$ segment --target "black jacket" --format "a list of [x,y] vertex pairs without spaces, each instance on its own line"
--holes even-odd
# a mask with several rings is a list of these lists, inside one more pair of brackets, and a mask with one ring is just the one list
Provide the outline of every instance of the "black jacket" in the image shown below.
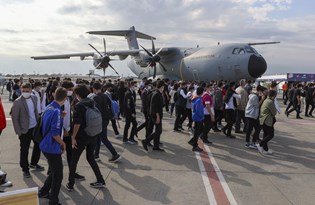
[[135,99],[134,92],[133,92],[129,89],[128,89],[125,94],[124,99],[124,112],[126,116],[131,116],[132,114],[136,114],[135,105]]
[[151,99],[150,108],[150,114],[153,119],[156,119],[156,115],[158,112],[161,120],[163,116],[163,97],[159,90],[155,90],[157,91],[154,91]]
[[95,106],[95,102],[91,99],[90,98],[87,98],[83,99],[78,103],[74,106],[73,120],[73,124],[80,124],[80,127],[76,137],[77,142],[82,141],[86,141],[92,138],[86,134],[84,130],[86,126],[86,110],[85,106],[90,107],[91,107]]

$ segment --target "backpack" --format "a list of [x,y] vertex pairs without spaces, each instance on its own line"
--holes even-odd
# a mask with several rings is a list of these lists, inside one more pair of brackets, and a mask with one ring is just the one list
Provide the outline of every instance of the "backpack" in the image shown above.
[[41,142],[48,133],[50,131],[50,127],[43,135],[42,131],[43,117],[45,113],[49,110],[55,109],[52,107],[48,107],[39,117],[37,121],[37,123],[35,127],[34,126],[33,135],[34,141],[39,144],[41,143]]
[[120,110],[119,103],[115,100],[111,100],[111,103],[112,107],[111,105],[113,116],[114,119],[118,119],[119,114]]
[[97,135],[101,133],[103,129],[102,122],[102,115],[100,111],[93,104],[93,107],[84,106],[86,110],[85,114],[86,126],[84,129],[87,135],[92,137]]

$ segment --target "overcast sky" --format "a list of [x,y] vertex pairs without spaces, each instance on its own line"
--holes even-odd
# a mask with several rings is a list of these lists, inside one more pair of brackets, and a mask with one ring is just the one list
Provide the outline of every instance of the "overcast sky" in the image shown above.
[[[315,73],[315,61],[315,2],[310,0],[136,0],[56,0],[52,1],[44,0],[0,0],[0,73],[9,74],[32,73],[66,73],[87,74],[89,69],[93,69],[92,61],[80,61],[80,59],[35,61],[29,58],[35,55],[47,55],[83,52],[91,52],[90,43],[102,51],[102,36],[94,36],[86,34],[87,31],[96,30],[114,30],[129,29],[132,25],[139,31],[156,37],[156,47],[165,46],[202,47],[213,46],[219,42],[223,43],[240,42],[245,43],[250,42],[281,41],[280,44],[271,45],[255,46],[256,50],[264,56],[268,65],[267,74],[285,74],[289,72]],[[127,49],[127,43],[123,37],[110,37],[106,37],[108,50]],[[127,61],[111,63],[125,76],[133,74],[126,65]],[[144,40],[137,40],[143,45],[150,48],[151,42]],[[112,71],[106,72],[113,75]],[[101,70],[95,73],[101,74]]]

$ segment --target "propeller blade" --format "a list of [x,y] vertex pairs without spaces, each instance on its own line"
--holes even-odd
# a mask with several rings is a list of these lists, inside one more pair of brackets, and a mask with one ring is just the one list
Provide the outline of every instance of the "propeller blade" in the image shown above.
[[106,43],[105,38],[103,38],[104,50],[104,55],[108,55],[106,53]]
[[119,77],[119,74],[114,68],[111,64],[108,63],[108,64],[115,72]]
[[159,62],[159,63],[165,72],[167,72],[167,70],[163,64]]
[[154,65],[154,69],[153,78],[154,80],[156,76],[156,65]]
[[87,44],[94,49],[102,58],[103,56],[95,47],[90,44]]
[[152,57],[154,55],[146,49],[141,45],[140,45],[147,54]]
[[103,62],[101,62],[94,68],[98,68],[101,64]]
[[152,54],[155,55],[155,47],[153,39],[151,39],[152,41]]
[[163,47],[161,47],[157,52],[155,55],[157,55],[162,51]]

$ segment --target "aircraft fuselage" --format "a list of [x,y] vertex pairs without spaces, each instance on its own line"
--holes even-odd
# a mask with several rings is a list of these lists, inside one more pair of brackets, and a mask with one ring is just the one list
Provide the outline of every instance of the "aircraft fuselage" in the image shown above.
[[[174,51],[169,55],[161,56],[161,62],[166,66],[167,72],[163,71],[159,65],[157,65],[157,76],[161,78],[165,78],[185,80],[196,80],[200,81],[219,80],[236,80],[241,78],[252,79],[259,77],[266,71],[267,66],[265,61],[261,55],[250,46],[246,44],[229,44],[225,45],[220,45],[215,47],[203,48],[168,48]],[[143,52],[132,58],[128,63],[128,67],[140,78],[152,76],[153,70],[149,67],[147,67],[146,60],[146,56]]]

